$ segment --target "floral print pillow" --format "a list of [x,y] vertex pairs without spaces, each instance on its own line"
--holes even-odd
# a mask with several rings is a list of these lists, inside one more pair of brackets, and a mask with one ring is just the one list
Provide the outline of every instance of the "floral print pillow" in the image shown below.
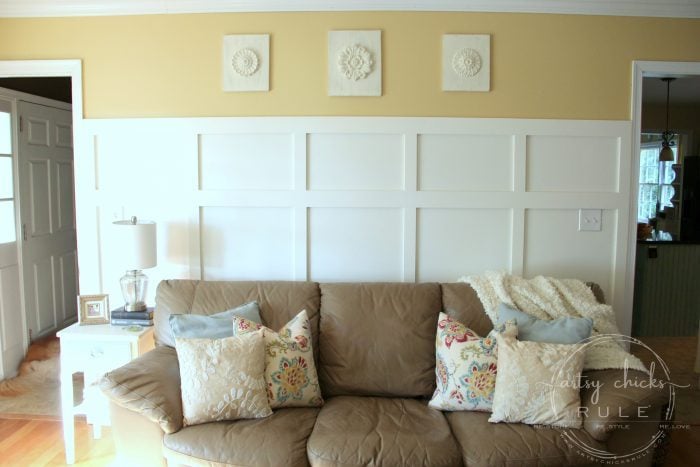
[[302,310],[277,333],[259,324],[237,316],[233,319],[233,330],[234,336],[247,334],[262,329],[264,333],[265,355],[265,378],[269,403],[271,408],[292,407],[317,407],[324,405],[313,357],[311,329],[306,310]]
[[501,333],[515,337],[517,333],[517,326],[513,320],[496,327],[488,336],[482,338],[460,322],[454,320],[444,313],[440,313],[438,323],[436,341],[436,379],[437,387],[428,405],[437,409],[451,411],[469,410],[491,412],[494,395],[497,370],[497,347],[495,335]]

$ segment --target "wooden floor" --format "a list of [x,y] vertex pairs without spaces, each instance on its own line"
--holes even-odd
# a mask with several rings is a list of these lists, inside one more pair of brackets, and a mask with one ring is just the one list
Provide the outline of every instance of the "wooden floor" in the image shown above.
[[[29,466],[65,466],[65,454],[62,433],[62,425],[60,421],[44,420],[0,419],[0,466],[24,467]],[[114,446],[109,428],[103,428],[102,438],[97,440],[93,439],[91,429],[84,420],[75,420],[76,438],[76,466],[84,466],[99,467],[116,465],[116,458]]]
[[[0,419],[0,466],[24,467],[29,466],[65,466],[65,458],[61,422],[48,420]],[[648,338],[643,340],[668,363],[675,383],[693,383],[696,391],[698,382],[692,367],[694,363],[697,343],[697,338]],[[76,466],[117,467],[114,445],[109,427],[103,428],[102,438],[97,440],[93,439],[91,429],[84,420],[76,419]],[[699,465],[698,448],[700,444],[700,425],[689,426],[689,429],[672,431],[670,447],[665,465],[669,467]]]

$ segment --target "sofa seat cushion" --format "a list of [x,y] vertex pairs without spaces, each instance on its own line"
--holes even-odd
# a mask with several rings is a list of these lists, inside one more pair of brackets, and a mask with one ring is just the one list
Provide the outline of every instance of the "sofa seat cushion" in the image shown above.
[[589,457],[578,453],[577,448],[568,446],[561,434],[565,431],[574,433],[577,438],[592,448],[605,449],[605,445],[595,440],[584,429],[560,429],[516,423],[488,423],[489,414],[482,412],[448,412],[446,417],[455,438],[460,446],[464,464],[468,466],[491,466],[495,465],[532,466],[588,465],[592,462]]
[[210,423],[186,427],[175,433],[165,435],[163,441],[163,452],[169,463],[176,465],[180,464],[196,466],[221,466],[225,465],[242,466],[308,466],[306,450],[307,441],[312,431],[319,409],[315,408],[285,408],[275,411],[269,418]]
[[327,401],[318,416],[314,429],[308,442],[308,457],[312,466],[346,466],[375,465],[394,466],[409,465],[458,466],[462,464],[459,448],[452,435],[443,413],[428,407],[426,401],[411,399],[348,396],[338,396]]

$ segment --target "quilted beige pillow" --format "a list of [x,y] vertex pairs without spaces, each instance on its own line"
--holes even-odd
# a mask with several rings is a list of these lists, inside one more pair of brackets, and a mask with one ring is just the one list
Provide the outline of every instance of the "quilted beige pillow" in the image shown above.
[[323,401],[314,361],[312,346],[312,338],[310,324],[306,310],[302,310],[280,330],[276,332],[244,318],[236,316],[233,321],[234,335],[243,335],[260,329],[264,332],[265,354],[265,377],[270,408],[293,407],[318,407],[323,405]]
[[265,388],[264,371],[264,346],[262,330],[239,336],[215,339],[198,339],[176,338],[176,348],[180,369],[184,426],[224,420],[259,418],[269,416],[272,412],[269,405]]
[[520,422],[528,424],[539,424],[570,428],[581,428],[582,421],[579,415],[580,397],[580,377],[585,355],[583,344],[559,344],[524,341],[519,341],[512,337],[497,333],[496,337],[498,348],[498,369],[491,416],[488,422]]

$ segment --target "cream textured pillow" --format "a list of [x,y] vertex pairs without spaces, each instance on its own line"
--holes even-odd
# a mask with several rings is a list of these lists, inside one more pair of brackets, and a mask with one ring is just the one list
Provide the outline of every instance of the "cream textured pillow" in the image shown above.
[[498,373],[496,377],[496,386],[493,403],[493,412],[488,422],[520,422],[528,424],[539,424],[570,428],[580,428],[582,421],[579,415],[580,397],[580,377],[585,355],[583,344],[568,345],[525,341],[519,341],[512,337],[496,335],[498,347]]
[[428,406],[441,410],[454,411],[466,410],[491,411],[497,372],[497,348],[495,334],[502,332],[512,336],[517,335],[517,328],[513,320],[496,327],[487,337],[480,337],[469,328],[444,313],[440,313],[438,322],[436,340],[436,389]]
[[306,311],[303,310],[277,332],[240,317],[234,317],[233,324],[234,336],[247,334],[260,328],[264,331],[265,354],[265,378],[270,408],[291,407],[317,407],[323,405],[323,401],[316,371],[312,347],[312,338],[309,320]]
[[216,339],[198,339],[176,338],[176,347],[180,370],[184,426],[216,421],[252,418],[262,418],[272,414],[266,394],[264,376],[264,345],[262,331],[239,336]]

